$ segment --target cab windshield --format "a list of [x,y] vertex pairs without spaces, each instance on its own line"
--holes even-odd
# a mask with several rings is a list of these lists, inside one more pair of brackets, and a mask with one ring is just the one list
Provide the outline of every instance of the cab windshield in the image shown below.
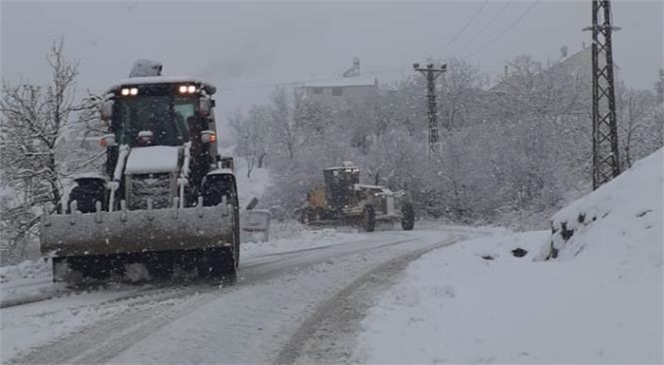
[[152,131],[152,145],[178,146],[183,144],[189,140],[189,130],[187,122],[189,118],[194,116],[196,96],[187,96],[175,95],[170,92],[166,92],[143,87],[139,89],[138,95],[132,96],[118,96],[115,101],[114,124],[116,136],[120,144],[127,144],[132,147],[137,145],[139,132],[144,131]]

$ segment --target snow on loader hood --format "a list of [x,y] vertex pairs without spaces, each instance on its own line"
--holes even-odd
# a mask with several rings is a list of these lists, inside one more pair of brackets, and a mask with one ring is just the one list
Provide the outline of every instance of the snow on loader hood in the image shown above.
[[147,147],[136,147],[131,149],[126,164],[125,174],[176,172],[178,168],[179,146],[149,146]]

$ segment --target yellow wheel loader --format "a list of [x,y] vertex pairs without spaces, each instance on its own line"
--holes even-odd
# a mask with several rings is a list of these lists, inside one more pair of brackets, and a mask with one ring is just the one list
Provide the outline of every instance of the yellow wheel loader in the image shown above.
[[188,77],[161,77],[161,65],[146,68],[156,72],[146,76],[136,65],[130,77],[109,88],[101,109],[102,119],[108,123],[108,133],[100,140],[106,151],[104,174],[79,178],[60,208],[53,214],[45,214],[41,226],[41,252],[53,258],[53,280],[76,284],[90,280],[105,280],[125,273],[131,264],[143,264],[151,277],[170,277],[177,268],[192,271],[202,277],[234,280],[239,262],[240,242],[238,196],[232,158],[222,158],[217,154],[215,121],[213,112],[215,87],[203,81]]

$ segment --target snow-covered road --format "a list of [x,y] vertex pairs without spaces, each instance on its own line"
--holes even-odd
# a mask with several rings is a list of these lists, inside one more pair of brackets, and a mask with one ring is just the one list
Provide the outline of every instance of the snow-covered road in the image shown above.
[[376,293],[411,261],[432,249],[475,237],[482,233],[457,229],[448,231],[388,231],[332,237],[313,244],[302,244],[287,250],[263,249],[248,244],[243,257],[238,283],[228,287],[200,284],[168,288],[128,287],[58,297],[48,300],[2,309],[2,363],[228,363],[343,362],[350,354],[359,321],[365,314]]

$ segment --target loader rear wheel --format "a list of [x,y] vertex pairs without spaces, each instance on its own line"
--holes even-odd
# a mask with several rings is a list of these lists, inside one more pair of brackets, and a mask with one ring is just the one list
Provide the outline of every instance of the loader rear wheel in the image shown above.
[[414,209],[412,204],[408,202],[404,203],[401,210],[403,215],[401,222],[402,228],[405,230],[411,230],[414,228],[414,224],[415,218]]
[[375,229],[375,212],[373,206],[369,205],[368,205],[364,208],[363,215],[363,226],[366,232],[373,232]]
[[67,210],[70,211],[71,203],[76,200],[77,204],[77,210],[83,213],[90,213],[96,211],[96,202],[98,201],[102,203],[102,208],[106,209],[105,198],[105,188],[103,180],[99,179],[84,179],[80,180],[77,180],[77,185],[70,191]]

